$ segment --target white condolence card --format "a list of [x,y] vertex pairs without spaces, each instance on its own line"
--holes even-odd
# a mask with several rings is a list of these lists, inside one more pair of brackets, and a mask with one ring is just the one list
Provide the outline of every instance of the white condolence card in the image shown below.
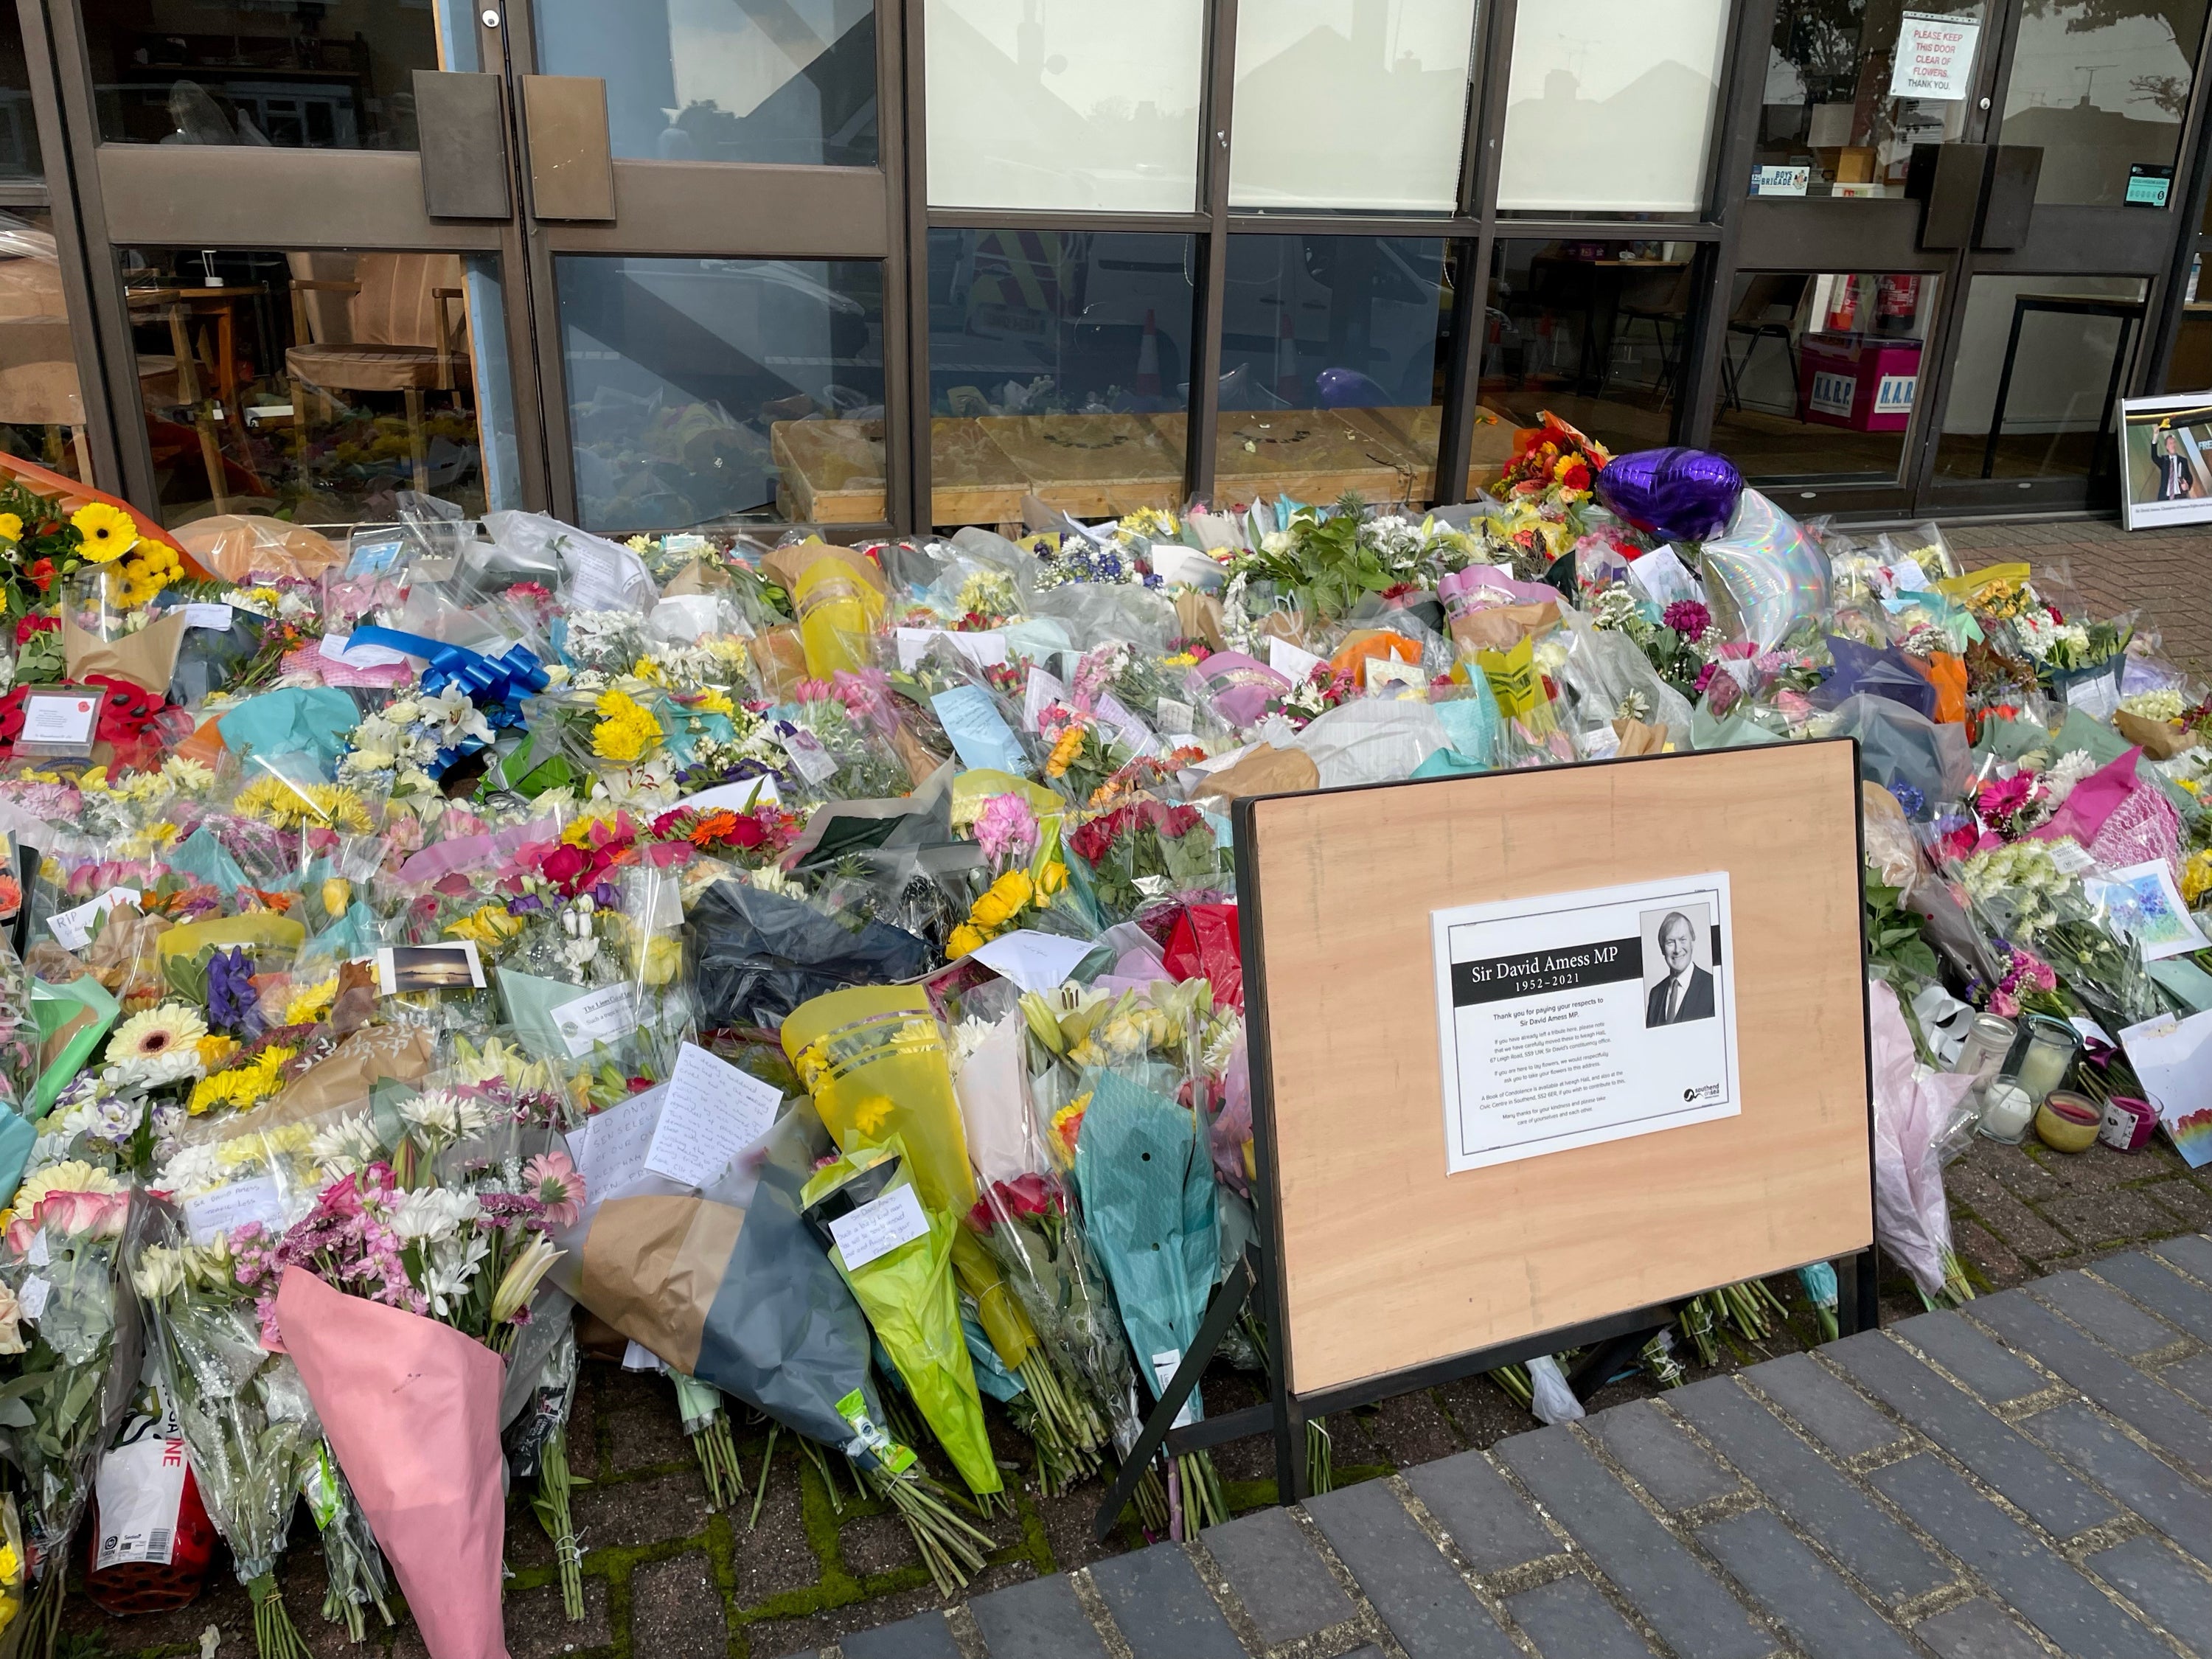
[[1713,873],[1456,908],[1432,912],[1448,1172],[1455,1173],[1736,1115],[1741,1110],[1728,873]]

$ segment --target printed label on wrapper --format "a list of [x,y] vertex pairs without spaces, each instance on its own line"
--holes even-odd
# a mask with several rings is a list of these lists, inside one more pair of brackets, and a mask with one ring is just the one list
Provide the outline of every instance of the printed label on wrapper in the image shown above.
[[1451,1174],[1738,1115],[1740,1101],[1729,876],[1713,873],[1437,910],[1432,913],[1448,1171]]

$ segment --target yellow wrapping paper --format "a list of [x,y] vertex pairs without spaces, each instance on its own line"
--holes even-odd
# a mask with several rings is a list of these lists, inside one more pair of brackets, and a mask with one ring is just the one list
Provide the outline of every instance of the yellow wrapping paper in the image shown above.
[[824,679],[837,670],[854,671],[866,665],[853,642],[872,637],[882,623],[884,604],[883,593],[825,545],[818,556],[800,570],[792,592],[793,611],[797,617],[809,675]]
[[925,1206],[960,1220],[952,1242],[952,1265],[1002,1363],[1012,1370],[1030,1360],[1036,1336],[981,1242],[964,1222],[978,1199],[962,1121],[941,1036],[925,991],[918,987],[878,985],[840,991],[813,999],[793,1011],[781,1028],[783,1045],[831,1136],[846,1152],[900,1140]]

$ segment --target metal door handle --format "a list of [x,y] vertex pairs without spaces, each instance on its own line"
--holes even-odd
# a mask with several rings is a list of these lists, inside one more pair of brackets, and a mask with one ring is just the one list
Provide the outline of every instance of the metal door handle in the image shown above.
[[501,75],[416,70],[412,76],[425,210],[429,217],[506,220],[512,215]]
[[2002,145],[1995,148],[1973,245],[1977,250],[1999,252],[2016,250],[2027,245],[2044,150],[2040,147]]
[[615,217],[613,179],[605,81],[598,77],[526,76],[520,77],[524,136],[529,163],[530,210],[536,219],[554,221],[609,221]]

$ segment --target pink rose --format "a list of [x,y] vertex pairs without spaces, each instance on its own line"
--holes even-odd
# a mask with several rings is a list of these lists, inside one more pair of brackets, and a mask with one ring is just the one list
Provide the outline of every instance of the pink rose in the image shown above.
[[49,1192],[33,1209],[33,1219],[44,1226],[57,1229],[65,1236],[112,1237],[120,1235],[129,1196],[124,1193]]

